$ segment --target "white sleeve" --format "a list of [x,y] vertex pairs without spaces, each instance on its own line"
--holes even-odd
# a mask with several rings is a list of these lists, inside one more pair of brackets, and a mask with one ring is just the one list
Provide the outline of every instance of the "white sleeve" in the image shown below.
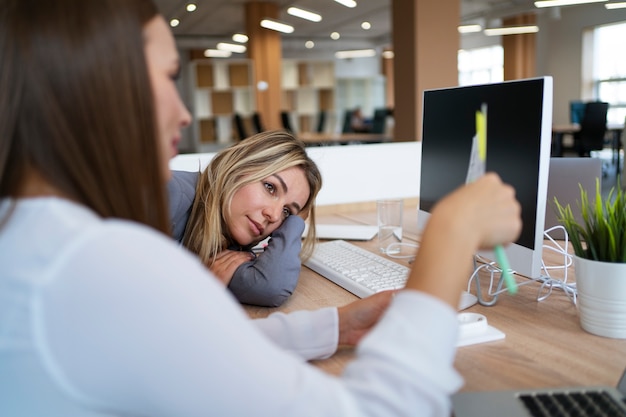
[[276,312],[265,318],[253,320],[254,324],[275,343],[285,350],[292,352],[306,360],[329,358],[336,351],[338,343],[338,312],[336,307],[319,309],[314,311],[298,311],[287,314]]
[[357,356],[342,377],[333,377],[281,349],[261,333],[223,286],[193,257],[169,239],[143,229],[112,231],[93,236],[65,255],[67,259],[58,262],[50,280],[35,300],[35,332],[42,361],[59,387],[84,407],[101,409],[114,414],[132,415],[202,417],[212,415],[255,416],[402,416],[409,415],[450,416],[448,397],[462,382],[453,369],[457,325],[456,313],[438,301],[416,292],[398,294],[380,325],[365,339]]

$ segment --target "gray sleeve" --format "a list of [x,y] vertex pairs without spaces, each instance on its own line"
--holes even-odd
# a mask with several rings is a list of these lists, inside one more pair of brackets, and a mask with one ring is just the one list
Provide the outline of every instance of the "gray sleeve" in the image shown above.
[[294,291],[298,281],[301,267],[300,255],[301,247],[301,236],[305,226],[304,221],[300,216],[291,215],[284,222],[272,235],[264,252],[260,253],[255,260],[243,264],[236,270],[228,288],[241,303],[272,307],[280,306]]
[[179,242],[182,241],[183,236],[193,203],[195,197],[196,187],[199,176],[199,172],[178,171],[172,171],[172,176],[167,185],[168,201],[169,206],[170,222],[172,230],[172,237]]

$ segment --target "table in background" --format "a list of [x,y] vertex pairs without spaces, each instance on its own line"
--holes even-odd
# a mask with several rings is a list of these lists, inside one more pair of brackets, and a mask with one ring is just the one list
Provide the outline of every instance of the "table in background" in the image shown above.
[[[477,391],[503,389],[517,389],[579,385],[616,385],[626,365],[626,340],[604,338],[587,333],[580,326],[576,308],[562,291],[556,290],[544,301],[537,301],[538,283],[520,286],[517,295],[501,294],[493,308],[476,305],[464,311],[483,314],[487,317],[489,324],[504,332],[507,336],[504,340],[462,347],[457,350],[455,366],[466,381],[462,391]],[[246,306],[246,310],[253,317],[263,317],[276,310],[285,312],[303,309],[313,309],[329,306],[341,306],[357,299],[355,296],[307,268],[303,266],[298,285],[294,293],[281,308],[274,309]],[[375,211],[358,212],[319,216],[318,223],[375,224]],[[353,349],[341,348],[330,358],[312,363],[331,374],[339,374],[353,357]],[[414,211],[405,210],[404,241],[415,242],[419,237],[417,233],[417,217],[409,215]],[[360,246],[376,252],[376,239],[366,242],[352,242]],[[544,249],[546,262],[556,264],[557,254]],[[487,277],[481,279],[483,289],[488,284]],[[528,280],[516,275],[516,280],[520,283]],[[573,280],[573,266],[568,272]],[[399,261],[402,265],[408,265],[407,261]],[[552,276],[560,276],[552,270]]]
[[[564,124],[562,125],[554,125],[552,128],[552,156],[558,157],[563,156],[563,137],[566,135],[572,135],[580,130],[580,124]],[[624,124],[609,123],[607,126],[607,130],[611,135],[611,147],[613,151],[613,159],[616,166],[616,172],[618,176],[620,172],[620,162],[621,136],[624,128]]]
[[393,137],[383,134],[361,133],[326,133],[304,132],[297,135],[297,138],[301,140],[306,144],[311,146],[340,145],[360,143],[378,143],[391,142]]

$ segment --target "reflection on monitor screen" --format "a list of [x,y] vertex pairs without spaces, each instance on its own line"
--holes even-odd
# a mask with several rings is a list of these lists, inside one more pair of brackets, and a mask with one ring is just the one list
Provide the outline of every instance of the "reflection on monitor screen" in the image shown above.
[[[424,91],[423,102],[423,123],[420,195],[418,222],[423,227],[434,204],[445,195],[465,183],[468,169],[473,138],[476,134],[476,112],[484,104],[488,106],[486,170],[497,172],[504,181],[516,187],[516,195],[522,206],[523,231],[517,242],[506,247],[511,268],[521,275],[535,278],[540,276],[552,123],[552,77],[543,77],[499,83],[431,90]],[[482,253],[490,259],[495,259],[491,253]]]

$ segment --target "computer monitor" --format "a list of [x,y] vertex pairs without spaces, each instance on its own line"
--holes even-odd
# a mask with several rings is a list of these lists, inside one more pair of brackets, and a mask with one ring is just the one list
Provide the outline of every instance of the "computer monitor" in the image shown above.
[[[523,229],[518,240],[505,248],[511,268],[517,273],[529,277],[535,278],[540,276],[551,140],[552,116],[552,77],[543,77],[498,83],[428,90],[423,94],[423,129],[418,224],[423,227],[434,204],[445,195],[465,183],[469,164],[473,138],[476,134],[476,112],[487,106],[487,134],[486,171],[496,171],[504,181],[515,187],[516,195],[522,206]],[[495,259],[492,252],[480,252],[485,258]]]

